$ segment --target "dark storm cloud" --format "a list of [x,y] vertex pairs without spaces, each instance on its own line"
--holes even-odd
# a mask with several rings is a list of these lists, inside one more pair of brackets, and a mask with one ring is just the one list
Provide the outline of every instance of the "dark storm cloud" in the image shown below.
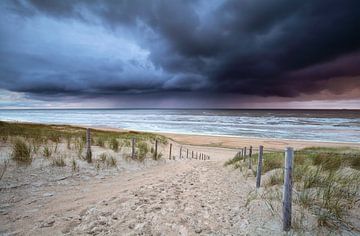
[[[40,25],[46,29],[46,20],[61,22],[70,28],[78,25],[104,30],[103,34],[115,38],[125,38],[131,41],[125,50],[123,57],[115,54],[106,58],[108,50],[88,52],[82,49],[76,53],[51,43],[62,40],[45,34],[38,36],[43,40],[39,47],[33,47],[33,43],[25,40],[13,40],[4,35],[0,35],[0,39],[6,42],[0,44],[0,59],[7,62],[0,65],[1,87],[6,89],[37,94],[58,94],[98,96],[102,94],[132,94],[194,91],[193,92],[213,92],[217,94],[234,93],[248,95],[294,97],[304,93],[312,94],[325,90],[334,90],[332,81],[346,76],[348,84],[335,93],[345,93],[353,88],[360,73],[360,39],[360,1],[356,0],[339,1],[335,0],[262,0],[206,1],[152,0],[106,1],[66,0],[59,1],[31,0],[5,1],[2,6],[2,13],[15,14],[25,21],[43,17]],[[78,35],[70,35],[65,39],[81,44],[92,40],[91,36],[83,39]],[[102,44],[108,47],[123,44],[110,39],[110,43],[102,42],[103,38],[98,39],[95,32],[94,39],[100,48]],[[50,53],[41,44],[50,42]],[[3,23],[0,29],[6,33],[5,27],[14,27]],[[15,50],[17,44],[21,44],[22,51]],[[135,51],[133,58],[127,57]],[[28,35],[36,39],[37,35]],[[72,53],[79,58],[72,58]]]

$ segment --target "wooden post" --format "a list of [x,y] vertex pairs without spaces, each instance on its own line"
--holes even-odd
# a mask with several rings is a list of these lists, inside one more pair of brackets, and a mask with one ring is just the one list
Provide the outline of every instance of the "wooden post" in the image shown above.
[[154,156],[155,158],[153,159],[157,160],[158,154],[157,156],[158,148],[158,140],[155,140],[155,147]]
[[192,157],[190,158],[194,159],[194,151],[192,151]]
[[284,179],[283,200],[283,230],[285,231],[289,231],[291,227],[292,202],[292,174],[293,156],[294,152],[292,147],[287,147],[285,151],[285,162]]
[[248,165],[248,169],[252,169],[252,159],[251,161],[252,153],[252,146],[250,146],[249,151]]
[[196,156],[195,158],[197,161],[198,157],[198,152],[196,152]]
[[188,160],[188,150],[187,148],[186,157]]
[[133,160],[135,157],[135,138],[132,138],[132,155],[131,156]]
[[169,156],[169,160],[171,160],[171,156],[172,148],[172,144],[170,143]]
[[263,149],[263,146],[261,145],[259,146],[258,161],[257,171],[256,182],[256,188],[259,188],[261,183],[261,179],[262,167]]
[[245,163],[246,159],[246,155],[247,151],[246,153],[246,147],[244,147],[244,151],[243,156],[244,157],[243,160]]
[[91,139],[90,128],[87,128],[86,131],[86,148],[87,146],[86,159],[88,163],[91,163],[92,162],[92,158],[91,145]]
[[182,155],[182,147],[180,147],[179,159],[181,159]]

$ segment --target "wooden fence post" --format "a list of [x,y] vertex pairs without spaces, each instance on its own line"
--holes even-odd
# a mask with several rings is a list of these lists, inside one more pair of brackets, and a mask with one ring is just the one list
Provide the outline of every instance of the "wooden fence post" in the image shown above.
[[182,157],[182,145],[180,148],[179,159],[183,158]]
[[192,151],[192,157],[190,158],[194,159],[194,151]]
[[158,140],[155,140],[155,148],[154,155],[156,161],[158,156],[158,154],[157,156],[158,148]]
[[132,138],[132,156],[131,154],[133,160],[135,157],[135,138]]
[[188,160],[188,150],[187,148],[186,157]]
[[285,231],[289,231],[291,227],[292,202],[292,174],[293,156],[294,152],[292,147],[287,147],[285,151],[285,162],[284,179],[283,200],[283,230]]
[[261,145],[259,146],[258,159],[257,173],[256,180],[256,188],[259,188],[261,183],[261,179],[262,167],[263,149],[263,146]]
[[246,159],[246,148],[245,146],[243,150],[244,150],[243,158],[244,156],[243,160],[245,163]]
[[87,128],[86,131],[86,148],[87,146],[86,159],[88,163],[91,163],[92,162],[92,158],[91,145],[91,139],[90,128]]
[[197,161],[198,157],[198,152],[196,152],[196,156],[195,158]]
[[170,143],[169,157],[169,160],[171,160],[171,156],[172,148],[172,144]]
[[249,151],[249,156],[248,160],[249,158],[248,162],[249,161],[248,165],[248,169],[252,169],[252,159],[251,161],[252,153],[252,146],[250,146]]

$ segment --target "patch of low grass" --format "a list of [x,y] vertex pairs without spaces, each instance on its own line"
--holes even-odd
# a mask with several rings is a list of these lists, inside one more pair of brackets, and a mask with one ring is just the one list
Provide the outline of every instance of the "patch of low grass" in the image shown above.
[[271,152],[267,153],[264,153],[263,156],[263,163],[262,174],[264,174],[269,171],[276,169],[281,168],[284,166],[284,153],[280,152]]
[[24,140],[18,138],[14,140],[12,146],[11,158],[19,164],[31,164],[32,160],[31,153],[31,149],[30,145],[27,145]]
[[100,162],[101,161],[103,163],[106,161],[107,157],[106,153],[101,153],[103,154],[100,154],[98,158]]
[[75,144],[75,149],[77,153],[77,155],[80,159],[84,159],[83,158],[82,154],[84,149],[85,143],[80,139],[76,139]]
[[71,162],[71,167],[73,172],[78,172],[79,171],[79,167],[75,159],[73,158]]
[[115,157],[105,154],[107,153],[103,153],[98,156],[98,157],[95,164],[96,169],[100,169],[101,164],[102,166],[106,165],[108,167],[116,167],[117,165],[117,161]]
[[147,154],[148,154],[149,150],[148,144],[145,142],[140,141],[142,142],[137,142],[136,146],[137,146],[138,151],[137,155],[137,159],[141,161],[145,159]]
[[95,144],[96,145],[100,147],[105,147],[105,145],[106,139],[102,136],[101,136],[97,138]]
[[117,161],[113,156],[109,156],[106,160],[106,162],[107,166],[114,167],[118,166],[117,165]]
[[7,169],[8,165],[8,160],[3,160],[3,161],[0,168],[0,180],[2,179]]
[[50,158],[52,154],[52,152],[50,148],[46,145],[45,147],[44,145],[43,152],[43,156],[47,158]]
[[238,162],[242,161],[243,159],[244,158],[239,155],[237,153],[233,158],[229,160],[224,163],[224,166],[227,166],[236,164]]
[[[319,226],[337,229],[340,228],[353,228],[347,218],[350,209],[354,208],[359,198],[360,178],[360,150],[358,149],[345,147],[335,148],[312,147],[295,151],[293,168],[294,196],[294,201],[302,207],[313,214],[317,219]],[[263,154],[263,174],[269,171],[273,171],[269,176],[268,182],[264,184],[271,189],[281,189],[284,180],[283,176],[284,156],[284,152],[272,152]],[[236,168],[240,168],[245,174],[248,170],[239,157],[235,157],[224,164],[226,165],[232,165]]]
[[283,184],[284,180],[284,175],[282,170],[275,170],[273,174],[272,172],[267,182],[265,185],[266,186],[270,186],[279,185]]
[[64,161],[65,157],[62,155],[58,156],[55,156],[53,159],[52,165],[53,163],[53,165],[58,167],[62,167],[66,166],[65,159]]
[[110,148],[114,151],[116,152],[119,151],[119,142],[116,138],[112,138],[110,141]]

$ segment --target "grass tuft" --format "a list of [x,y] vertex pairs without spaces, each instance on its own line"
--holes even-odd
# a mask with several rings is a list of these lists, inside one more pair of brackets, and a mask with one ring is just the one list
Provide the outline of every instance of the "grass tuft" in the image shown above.
[[13,143],[12,149],[11,158],[19,164],[31,164],[32,160],[31,154],[31,150],[30,146],[25,143],[26,142],[21,139],[15,139]]
[[119,149],[119,142],[116,138],[112,138],[110,141],[110,147],[113,151],[117,152]]
[[66,164],[64,160],[64,156],[60,155],[62,156],[58,156],[53,158],[53,162],[52,162],[54,166],[61,167],[67,166],[66,165]]

